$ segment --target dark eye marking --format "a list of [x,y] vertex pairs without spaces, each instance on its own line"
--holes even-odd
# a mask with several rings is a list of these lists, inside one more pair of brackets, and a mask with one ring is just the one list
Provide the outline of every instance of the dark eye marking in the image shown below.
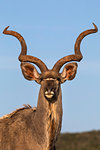
[[43,78],[41,78],[40,81],[43,81]]
[[59,78],[56,79],[60,82],[62,80]]

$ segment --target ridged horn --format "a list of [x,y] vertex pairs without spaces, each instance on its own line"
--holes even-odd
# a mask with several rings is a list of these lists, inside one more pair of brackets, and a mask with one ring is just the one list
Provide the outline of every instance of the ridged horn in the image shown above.
[[76,40],[74,48],[75,54],[66,56],[57,61],[54,66],[52,70],[59,72],[61,67],[66,63],[72,61],[79,61],[77,62],[81,61],[82,57],[83,58],[82,54],[80,50],[80,45],[83,38],[88,35],[94,33],[96,33],[98,30],[97,26],[93,23],[94,27],[94,29],[90,29],[85,31],[80,34]]
[[47,66],[39,59],[33,56],[27,55],[27,48],[26,43],[23,37],[18,33],[14,31],[8,30],[6,30],[10,27],[8,26],[4,29],[3,33],[9,35],[11,35],[15,37],[20,41],[21,47],[21,52],[19,56],[19,61],[22,62],[30,62],[35,64],[40,68],[41,72],[44,72],[48,70]]

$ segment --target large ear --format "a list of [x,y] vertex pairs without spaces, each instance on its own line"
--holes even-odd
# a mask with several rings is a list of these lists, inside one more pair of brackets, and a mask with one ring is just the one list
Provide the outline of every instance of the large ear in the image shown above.
[[77,67],[78,67],[77,63],[70,63],[66,65],[65,66],[61,74],[62,79],[62,83],[66,81],[67,80],[73,80],[75,77],[77,71]]
[[23,75],[26,79],[32,81],[30,80],[34,80],[39,83],[40,75],[36,69],[32,64],[22,62],[21,65],[21,67]]

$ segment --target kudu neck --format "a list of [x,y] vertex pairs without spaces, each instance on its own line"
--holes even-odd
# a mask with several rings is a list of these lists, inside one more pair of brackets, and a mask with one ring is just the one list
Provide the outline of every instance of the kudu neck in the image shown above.
[[42,88],[40,88],[39,94],[37,107],[36,114],[35,116],[38,124],[36,125],[38,126],[40,124],[39,128],[41,128],[41,130],[39,134],[43,135],[42,139],[44,142],[46,147],[48,147],[47,150],[51,149],[54,145],[58,135],[59,135],[61,127],[62,121],[62,100],[61,87],[60,87],[57,100],[55,101],[57,102],[52,103],[48,102],[46,98],[45,99],[44,94]]

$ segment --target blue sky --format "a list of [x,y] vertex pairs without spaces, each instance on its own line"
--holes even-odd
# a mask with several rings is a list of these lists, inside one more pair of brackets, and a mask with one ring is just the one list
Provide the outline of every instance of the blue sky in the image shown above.
[[[93,28],[92,21],[100,28],[100,1],[98,0],[93,1],[87,0],[82,1],[78,0],[72,1],[62,0],[36,0],[38,1],[30,0],[27,1],[23,0],[16,0],[18,1],[10,0],[4,0],[0,2],[0,116],[9,113],[17,108],[22,107],[23,104],[29,104],[36,107],[37,101],[39,88],[40,86],[34,82],[30,82],[24,79],[21,72],[20,67],[20,63],[18,60],[18,56],[20,52],[20,46],[19,41],[15,38],[11,36],[3,35],[2,32],[5,27],[9,25],[11,30],[14,30],[22,34],[27,44],[28,50],[28,55],[33,55],[41,59],[46,63],[49,68],[53,68],[52,67],[56,61],[64,56],[74,53],[74,47],[75,41],[77,37],[82,31]],[[83,55],[83,59],[78,65],[78,69],[76,77],[73,81],[69,81],[65,82],[62,86],[63,108],[63,117],[62,132],[80,132],[100,129],[100,64],[100,32],[87,36],[82,42],[81,46],[81,50]]]

